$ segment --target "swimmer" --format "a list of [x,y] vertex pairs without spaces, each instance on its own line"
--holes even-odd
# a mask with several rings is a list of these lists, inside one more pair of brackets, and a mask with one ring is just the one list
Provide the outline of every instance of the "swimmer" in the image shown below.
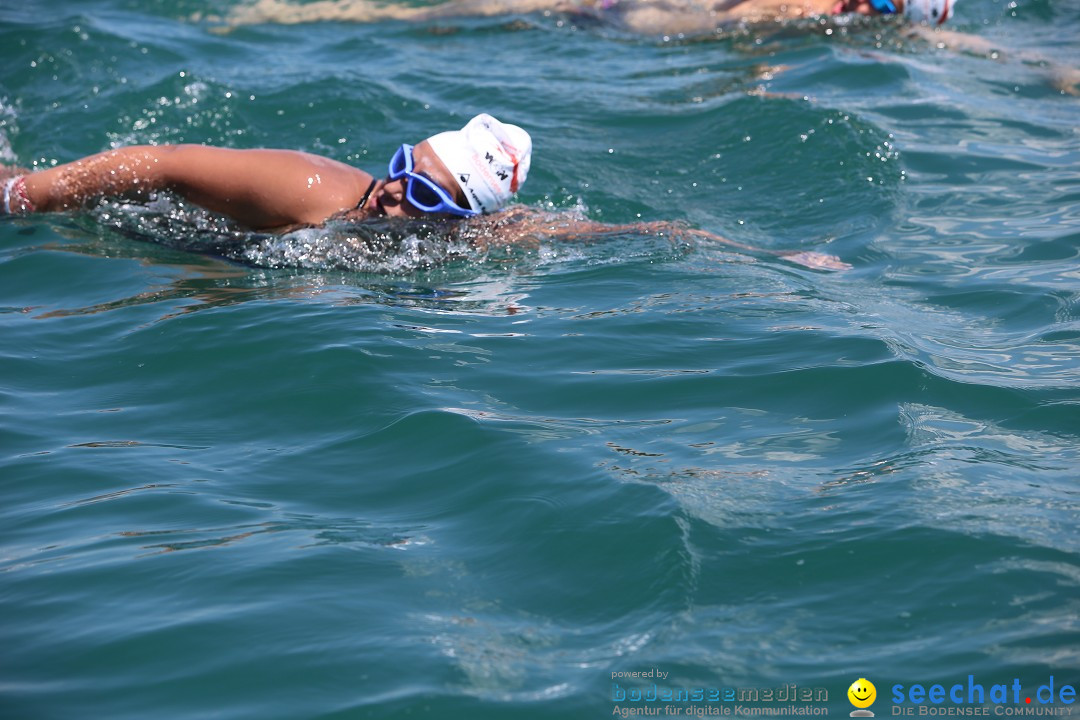
[[590,18],[640,34],[689,34],[710,32],[722,26],[854,13],[867,16],[897,14],[918,25],[939,26],[951,16],[955,0],[448,0],[439,4],[419,7],[364,0],[323,0],[302,4],[284,0],[257,0],[252,4],[236,7],[224,21],[227,26],[269,23],[291,24],[330,20],[365,22],[388,20],[428,21],[456,17],[483,17],[516,13],[555,12]]
[[440,133],[414,145],[402,144],[391,157],[386,177],[379,179],[359,169],[331,159],[299,151],[266,149],[232,149],[195,145],[124,147],[38,172],[10,177],[3,185],[3,214],[22,214],[77,210],[103,197],[145,197],[167,189],[200,206],[226,216],[252,230],[278,230],[303,225],[319,225],[336,216],[358,221],[372,217],[417,217],[423,215],[460,218],[495,212],[505,205],[527,176],[531,157],[531,139],[524,130],[481,113],[460,130]]
[[787,20],[844,15],[881,16],[903,16],[902,33],[939,47],[1001,61],[1013,60],[1042,68],[1053,88],[1065,94],[1080,95],[1080,71],[1037,52],[1004,48],[980,36],[944,29],[943,24],[953,16],[956,0],[445,0],[432,5],[414,6],[379,0],[321,0],[300,4],[293,0],[259,0],[233,8],[226,18],[206,18],[223,24],[213,31],[224,32],[235,26],[269,23],[292,24],[324,21],[341,21],[367,23],[389,20],[428,22],[461,17],[477,17],[552,12],[596,22],[641,35],[692,36],[713,33],[726,27],[764,25]]
[[630,232],[691,236],[785,258],[815,269],[845,269],[850,266],[831,256],[810,252],[776,252],[759,250],[704,231],[662,221],[620,225],[598,223],[574,214],[543,212],[522,206],[503,210],[526,179],[531,163],[532,139],[521,127],[503,123],[488,114],[479,114],[459,130],[439,133],[415,145],[401,144],[390,158],[386,176],[381,178],[329,158],[298,151],[270,149],[233,149],[194,145],[124,147],[30,174],[0,166],[3,195],[0,216],[81,210],[106,197],[147,199],[164,190],[255,231],[283,232],[307,226],[320,226],[332,220],[360,222],[377,218],[430,219],[445,224],[449,235],[461,224],[469,229],[461,234],[485,245]]

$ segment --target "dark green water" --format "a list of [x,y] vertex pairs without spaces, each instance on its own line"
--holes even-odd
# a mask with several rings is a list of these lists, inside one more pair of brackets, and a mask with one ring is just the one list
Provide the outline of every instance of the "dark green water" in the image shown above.
[[107,204],[88,216],[0,222],[0,718],[611,718],[618,691],[653,682],[611,675],[660,668],[669,687],[825,687],[830,716],[848,717],[847,686],[862,676],[877,684],[876,716],[892,715],[892,685],[1019,682],[1029,697],[1053,675],[1056,688],[1080,682],[1080,270],[1080,100],[1056,89],[1052,64],[1080,67],[1080,9],[1074,2],[963,0],[953,27],[1008,51],[998,60],[906,39],[890,21],[732,33],[708,39],[640,38],[550,15],[409,24],[255,26],[220,35],[193,14],[228,11],[225,0],[0,3],[0,152],[7,163],[49,165],[121,144],[183,142],[303,148],[380,172],[394,149],[487,111],[532,131],[536,155],[520,201],[613,222],[675,219],[767,249],[831,252],[854,266],[849,272],[821,273],[753,253],[635,234],[446,258],[440,248],[414,240],[345,263],[324,261],[326,234],[299,235],[258,246],[256,268],[177,248],[200,234],[173,226],[151,243],[132,236],[158,211]]

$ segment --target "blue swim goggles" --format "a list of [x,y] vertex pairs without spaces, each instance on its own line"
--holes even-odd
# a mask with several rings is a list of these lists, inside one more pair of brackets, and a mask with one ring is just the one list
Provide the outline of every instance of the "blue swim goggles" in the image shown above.
[[390,180],[398,180],[404,177],[408,177],[405,196],[409,203],[421,211],[433,213],[446,213],[466,217],[478,215],[477,211],[461,207],[456,204],[449,193],[428,177],[414,172],[413,145],[402,144],[395,152],[389,163],[388,172]]
[[894,14],[898,11],[895,5],[891,0],[870,0],[870,3],[876,11],[882,14]]

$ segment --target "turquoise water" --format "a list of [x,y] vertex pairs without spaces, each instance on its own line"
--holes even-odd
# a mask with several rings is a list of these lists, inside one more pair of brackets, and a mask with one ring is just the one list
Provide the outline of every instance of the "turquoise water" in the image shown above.
[[765,249],[835,253],[854,268],[832,274],[705,242],[635,234],[485,251],[412,238],[341,258],[328,250],[347,228],[280,239],[251,237],[245,264],[199,252],[208,218],[164,200],[149,209],[107,203],[86,216],[0,221],[0,718],[611,718],[619,690],[650,685],[612,674],[661,669],[668,687],[825,687],[832,717],[848,716],[847,686],[862,676],[878,685],[877,717],[890,716],[892,685],[1020,682],[1028,695],[1053,675],[1057,687],[1080,680],[1080,412],[1080,100],[1057,89],[1060,67],[1080,67],[1080,13],[1075,3],[963,1],[952,29],[989,41],[1000,57],[934,47],[889,22],[790,26],[688,38],[637,37],[551,14],[423,24],[249,26],[227,34],[201,16],[228,12],[225,0],[46,2],[0,6],[0,153],[8,163],[47,165],[122,144],[184,142],[303,148],[380,172],[393,149],[487,112],[531,130],[536,151],[522,203],[615,223],[674,219]]

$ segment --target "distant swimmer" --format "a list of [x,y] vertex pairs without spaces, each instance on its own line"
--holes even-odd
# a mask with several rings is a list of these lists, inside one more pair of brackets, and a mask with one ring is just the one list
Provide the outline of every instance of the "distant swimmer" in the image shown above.
[[381,178],[332,159],[299,151],[271,149],[233,149],[194,145],[134,146],[103,152],[77,161],[30,173],[0,166],[3,192],[0,216],[79,210],[108,197],[148,200],[160,192],[171,192],[207,210],[224,216],[252,231],[282,232],[325,224],[333,220],[361,222],[378,218],[429,219],[446,226],[446,232],[489,245],[638,231],[650,234],[687,235],[776,256],[816,269],[843,269],[849,266],[834,257],[812,252],[777,252],[758,250],[707,232],[664,221],[617,225],[594,222],[574,213],[546,212],[522,206],[503,209],[525,181],[531,165],[532,143],[530,135],[521,128],[480,113],[459,130],[439,133],[415,145],[401,144],[390,158],[386,176]]
[[389,20],[432,22],[446,19],[536,13],[554,13],[595,22],[636,34],[699,36],[732,27],[770,26],[782,21],[848,15],[871,16],[899,16],[904,18],[903,33],[940,47],[1002,61],[1014,60],[1042,69],[1055,89],[1070,95],[1080,95],[1080,70],[1037,52],[1002,47],[991,40],[979,36],[945,29],[942,25],[953,16],[956,0],[450,0],[419,6],[379,0],[318,0],[302,4],[292,0],[255,0],[251,4],[239,5],[223,18],[208,18],[222,23],[217,32],[238,26],[269,23],[290,24],[329,21],[368,23]]
[[645,34],[705,33],[729,25],[844,14],[879,15],[898,14],[917,24],[939,26],[951,16],[955,0],[452,0],[429,6],[413,6],[366,0],[322,0],[301,4],[284,0],[257,0],[251,4],[236,7],[223,22],[233,26],[266,23],[290,24],[331,20],[361,22],[388,20],[426,21],[457,17],[482,17],[520,13],[555,12],[591,18],[633,32]]

